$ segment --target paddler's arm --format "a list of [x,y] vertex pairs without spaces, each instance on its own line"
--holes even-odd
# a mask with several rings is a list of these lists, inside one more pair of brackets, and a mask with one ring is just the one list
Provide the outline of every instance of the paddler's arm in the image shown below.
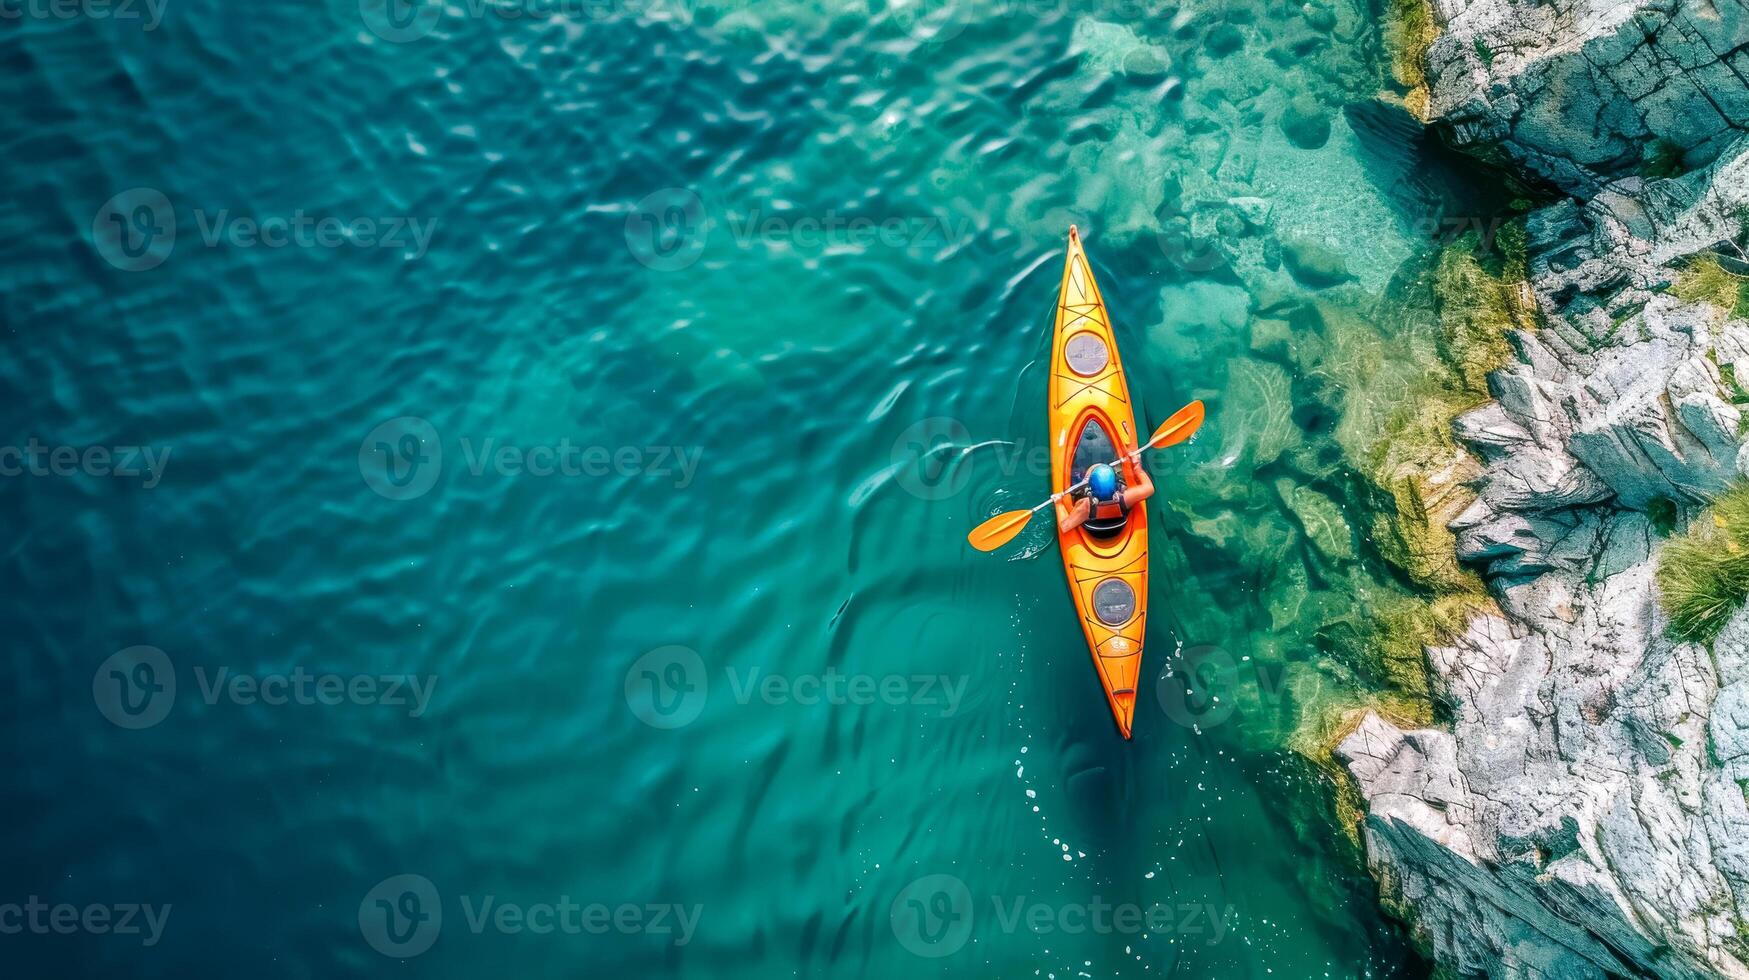
[[1145,469],[1138,465],[1134,467],[1139,477],[1137,484],[1125,489],[1125,502],[1126,508],[1132,508],[1153,495],[1155,488],[1150,476]]
[[1066,506],[1060,498],[1054,506],[1060,532],[1067,533],[1083,525],[1091,514],[1091,503],[1087,498],[1082,497],[1075,500],[1073,504]]

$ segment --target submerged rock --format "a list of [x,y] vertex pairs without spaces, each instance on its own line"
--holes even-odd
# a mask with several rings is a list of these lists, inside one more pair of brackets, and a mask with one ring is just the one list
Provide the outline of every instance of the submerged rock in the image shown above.
[[1333,114],[1323,107],[1311,96],[1302,94],[1289,102],[1280,119],[1280,125],[1283,132],[1296,147],[1311,150],[1323,147],[1330,139]]
[[1313,288],[1325,288],[1343,283],[1354,279],[1341,255],[1319,243],[1308,239],[1287,239],[1282,242],[1282,257],[1293,277],[1303,285]]
[[1355,557],[1353,533],[1339,505],[1329,497],[1310,488],[1284,479],[1276,482],[1277,492],[1308,538],[1326,558],[1333,560],[1348,560]]

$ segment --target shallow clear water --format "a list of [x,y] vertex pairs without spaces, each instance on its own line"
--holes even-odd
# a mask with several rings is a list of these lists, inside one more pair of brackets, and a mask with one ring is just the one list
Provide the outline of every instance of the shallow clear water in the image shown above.
[[[8,835],[0,903],[171,904],[159,942],[93,928],[0,935],[0,952],[32,974],[332,976],[351,973],[703,976],[1422,976],[1339,837],[1323,781],[1284,748],[1302,712],[1359,698],[1369,680],[1313,641],[1394,583],[1374,566],[1331,414],[1254,335],[1261,318],[1307,332],[1307,297],[1325,296],[1326,343],[1410,343],[1365,318],[1401,265],[1424,250],[1421,207],[1370,160],[1339,110],[1380,86],[1370,11],[1352,4],[1047,5],[577,4],[560,17],[514,18],[468,2],[390,22],[371,1],[299,7],[189,1],[164,8],[162,24],[27,15],[0,37],[7,184],[2,441],[11,447],[149,447],[162,470],[128,476],[83,455],[60,476],[50,456],[0,481],[14,533],[0,566],[12,693],[0,718]],[[1148,426],[1198,396],[1212,417],[1195,443],[1159,457],[1148,693],[1130,744],[1117,738],[1072,616],[1048,525],[989,557],[963,545],[975,521],[1045,492],[1043,356],[1068,224],[1084,229]],[[1266,253],[1269,239],[1315,241],[1342,257],[1349,282],[1313,291]],[[567,902],[639,909],[598,928],[529,928]],[[1331,134],[1307,150],[1279,122],[1293,97],[1309,98]],[[316,680],[273,705],[247,685],[302,673],[353,686],[325,701]],[[1265,199],[1269,233],[1248,229],[1231,196]],[[417,707],[384,687],[408,675],[429,688]],[[1335,514],[1348,550],[1301,523]]]

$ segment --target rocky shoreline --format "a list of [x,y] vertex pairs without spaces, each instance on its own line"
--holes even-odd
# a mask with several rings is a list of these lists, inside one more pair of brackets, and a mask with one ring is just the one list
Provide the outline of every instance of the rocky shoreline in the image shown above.
[[1749,211],[1749,8],[1737,0],[1536,3],[1528,0],[1405,0],[1392,9],[1405,99],[1452,144],[1544,191],[1551,202],[1528,215],[1524,275],[1536,323],[1510,329],[1508,365],[1487,375],[1489,402],[1457,417],[1454,433],[1471,458],[1455,468],[1468,488],[1462,512],[1429,514],[1449,523],[1459,561],[1480,571],[1498,608],[1475,616],[1454,642],[1427,650],[1433,686],[1449,723],[1406,731],[1370,712],[1336,751],[1365,797],[1364,846],[1385,900],[1447,974],[1504,977],[1749,976],[1749,614],[1739,613],[1711,645],[1673,640],[1654,585],[1662,538],[1692,520],[1738,475],[1749,405],[1749,308],[1730,271]]

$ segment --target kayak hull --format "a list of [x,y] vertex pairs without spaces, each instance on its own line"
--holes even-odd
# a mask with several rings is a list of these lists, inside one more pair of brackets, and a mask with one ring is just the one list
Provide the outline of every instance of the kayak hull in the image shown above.
[[[1135,450],[1139,442],[1130,393],[1107,312],[1076,230],[1071,228],[1064,272],[1057,305],[1049,387],[1049,427],[1052,449],[1052,492],[1059,492],[1079,480],[1089,460],[1105,462]],[[1146,503],[1134,507],[1122,531],[1113,538],[1097,538],[1081,528],[1058,537],[1071,596],[1099,679],[1119,731],[1127,740],[1132,734],[1147,615],[1148,548]],[[1122,470],[1127,485],[1139,479],[1138,463],[1127,461]]]

